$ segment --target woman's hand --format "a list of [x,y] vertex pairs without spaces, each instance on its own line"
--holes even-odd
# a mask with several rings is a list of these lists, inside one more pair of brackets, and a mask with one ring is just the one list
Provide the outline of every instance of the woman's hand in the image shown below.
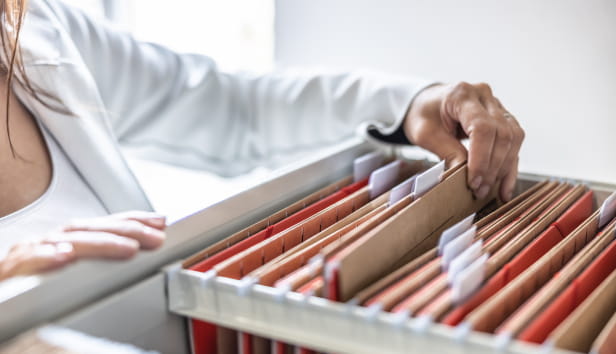
[[97,218],[74,220],[60,230],[39,241],[21,243],[12,247],[5,258],[0,261],[0,280],[19,275],[30,275],[60,268],[79,259],[109,259],[122,260],[132,258],[140,249],[151,250],[160,247],[165,239],[165,218],[156,214],[147,212],[127,212]]
[[[503,200],[510,200],[516,183],[518,164],[518,155],[524,136],[524,132],[516,120],[493,95],[488,84],[470,84],[462,82],[454,85],[436,85],[423,90],[415,99],[408,112],[403,128],[408,139],[413,143],[431,151],[452,165],[468,160],[468,183],[478,198],[486,197],[493,185],[500,182],[500,195]],[[459,140],[468,137],[470,141],[469,151],[461,144]]]

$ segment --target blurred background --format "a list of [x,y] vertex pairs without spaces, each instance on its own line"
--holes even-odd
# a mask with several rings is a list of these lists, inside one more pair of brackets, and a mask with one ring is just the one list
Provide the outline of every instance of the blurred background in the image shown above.
[[275,0],[175,0],[171,1],[157,0],[62,0],[70,5],[81,8],[94,18],[111,22],[115,27],[131,33],[139,39],[164,45],[176,51],[205,54],[215,59],[220,68],[231,71],[265,72],[272,70],[274,61],[274,22]]
[[[616,141],[610,133],[616,132],[615,102],[616,98],[616,0],[512,0],[500,1],[478,0],[335,0],[228,0],[224,1],[204,0],[72,0],[68,1],[144,40],[157,42],[179,51],[203,53],[212,57],[225,69],[264,72],[274,69],[305,67],[324,67],[346,71],[361,68],[403,75],[416,75],[444,82],[463,80],[490,83],[495,93],[517,118],[528,134],[520,158],[520,171],[616,183]],[[152,168],[157,168],[158,181],[148,178],[142,181],[151,191],[154,204],[166,211],[175,202],[172,213],[178,215],[206,202],[201,195],[195,203],[176,203],[181,191],[159,188],[162,179],[193,178],[195,183],[202,183],[202,176],[192,171],[168,170],[155,164],[137,161],[138,175],[151,176]],[[228,187],[228,193],[256,182],[268,174],[266,169],[230,182],[211,175],[212,181]],[[211,199],[223,198],[222,194]]]

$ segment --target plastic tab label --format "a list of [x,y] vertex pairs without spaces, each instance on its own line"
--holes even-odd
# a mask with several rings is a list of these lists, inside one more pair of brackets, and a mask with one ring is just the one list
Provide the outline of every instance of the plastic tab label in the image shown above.
[[369,177],[372,172],[382,165],[384,157],[381,153],[377,152],[373,152],[368,154],[361,156],[355,159],[353,165],[354,177],[354,181],[357,182]]
[[415,182],[413,190],[414,195],[418,198],[424,194],[437,184],[439,183],[440,177],[443,173],[445,168],[445,161],[443,160],[432,167],[426,171],[418,175]]
[[475,216],[475,212],[466,218],[454,225],[444,231],[441,235],[438,246],[438,254],[442,256],[444,248],[446,244],[457,236],[468,230],[472,226]]
[[599,217],[599,228],[601,228],[612,220],[616,214],[616,192],[614,192],[604,201],[601,207]]
[[370,174],[369,185],[371,200],[388,190],[391,189],[396,182],[398,178],[400,169],[401,161],[394,161],[378,169]]
[[455,304],[459,304],[466,299],[483,283],[485,276],[485,268],[488,255],[484,254],[456,276],[452,288],[452,298]]
[[411,194],[416,177],[416,176],[411,177],[393,188],[390,193],[389,204],[391,206],[410,194]]
[[452,260],[449,265],[448,270],[448,280],[451,285],[456,276],[470,264],[478,258],[479,258],[482,252],[483,240],[478,240]]
[[460,235],[446,244],[444,247],[442,258],[443,266],[447,269],[452,260],[461,253],[472,244],[474,238],[476,233],[476,226],[473,225],[471,228]]

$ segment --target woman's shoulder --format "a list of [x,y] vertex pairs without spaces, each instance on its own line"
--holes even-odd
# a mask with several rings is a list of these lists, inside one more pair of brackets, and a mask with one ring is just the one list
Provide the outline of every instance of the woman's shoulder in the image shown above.
[[58,0],[30,0],[27,2],[28,6],[26,20],[30,19],[39,22],[45,22],[52,26],[57,26],[64,27],[73,31],[78,30],[78,26],[82,26],[87,25],[87,21],[84,21],[86,16],[81,10]]

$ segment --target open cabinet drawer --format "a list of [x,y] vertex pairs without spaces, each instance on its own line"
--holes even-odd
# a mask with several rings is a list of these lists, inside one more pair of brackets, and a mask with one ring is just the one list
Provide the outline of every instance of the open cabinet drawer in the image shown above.
[[[185,316],[210,322],[258,335],[329,352],[350,353],[424,353],[430,351],[441,353],[482,353],[505,352],[512,353],[545,352],[548,348],[516,341],[500,341],[494,336],[378,311],[372,309],[254,284],[248,282],[182,269],[181,260],[284,207],[306,195],[351,173],[353,159],[374,149],[366,144],[354,140],[292,165],[265,182],[175,223],[168,228],[168,243],[160,252],[147,255],[145,259],[118,265],[117,273],[124,272],[122,277],[99,279],[96,296],[80,299],[77,293],[71,310],[52,307],[60,295],[63,282],[51,283],[34,293],[0,305],[5,319],[16,321],[10,325],[11,332],[2,332],[6,339],[37,322],[47,321],[93,335],[165,353],[190,353],[189,332]],[[587,186],[595,191],[597,202],[601,203],[616,187],[587,181]],[[517,183],[520,191],[547,176],[521,174]],[[45,308],[45,317],[37,318],[28,317],[24,306],[35,298],[37,306],[30,311]],[[422,158],[422,154],[412,155],[403,150],[404,156],[410,159]],[[386,151],[397,155],[401,151]],[[564,352],[553,348],[550,352]],[[136,263],[140,272],[134,270]]]
[[[318,351],[341,353],[424,353],[432,351],[440,353],[542,353],[546,352],[563,353],[568,352],[556,348],[527,343],[469,330],[463,326],[452,327],[416,318],[381,311],[348,303],[335,302],[326,299],[277,288],[255,284],[249,278],[235,279],[217,276],[215,272],[209,271],[203,273],[183,268],[180,262],[166,268],[168,300],[169,309],[172,313],[206,321],[221,326],[309,348]],[[595,192],[596,203],[601,203],[616,189],[610,185],[588,182],[587,186]],[[524,191],[536,182],[549,177],[539,175],[521,174],[518,181],[518,192]],[[352,159],[340,162],[349,166],[350,171]]]

